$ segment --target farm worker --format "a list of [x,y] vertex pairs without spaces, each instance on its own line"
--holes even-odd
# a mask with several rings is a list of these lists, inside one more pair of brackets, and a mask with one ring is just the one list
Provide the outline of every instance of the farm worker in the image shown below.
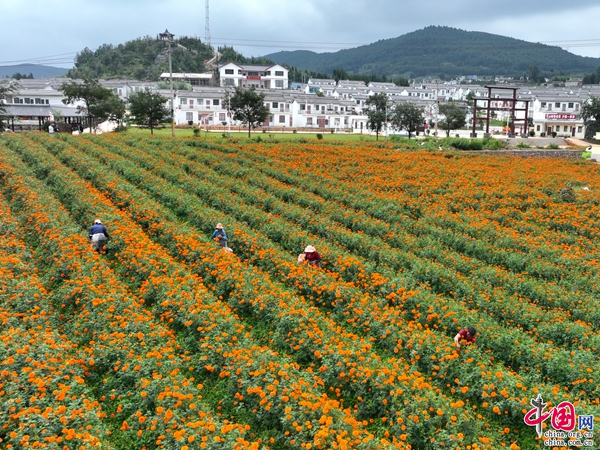
[[460,330],[455,337],[454,340],[456,346],[456,350],[460,352],[460,342],[465,341],[468,343],[474,343],[476,339],[475,334],[476,336],[476,329],[472,326],[465,329]]
[[109,236],[108,232],[106,228],[102,223],[100,219],[96,219],[89,232],[89,237],[91,241],[91,246],[93,250],[99,253],[106,253],[105,249],[105,245],[107,240]]
[[218,242],[220,246],[226,249],[228,248],[227,246],[228,238],[226,233],[221,223],[218,223],[214,232],[211,238],[217,242]]
[[314,246],[310,245],[309,245],[304,249],[305,258],[304,258],[310,266],[319,266],[320,268],[321,262],[321,258]]
[[55,130],[54,129],[53,125],[51,123],[48,128],[49,134],[53,134]]
[[297,261],[300,265],[305,263],[306,261],[306,253],[303,252],[299,254]]

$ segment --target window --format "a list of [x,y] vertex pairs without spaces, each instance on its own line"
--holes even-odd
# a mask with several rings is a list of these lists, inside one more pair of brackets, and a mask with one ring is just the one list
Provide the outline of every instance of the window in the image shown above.
[[279,123],[285,123],[285,115],[280,115],[279,118]]
[[579,108],[580,106],[578,102],[576,105],[575,103],[575,111],[579,111]]
[[191,112],[186,112],[186,121],[191,122],[189,121],[193,121],[193,113]]
[[536,127],[536,131],[538,131],[539,133],[540,129],[540,125],[538,124]]
[[219,113],[219,121],[221,122],[225,122],[226,120],[226,118],[225,113]]
[[13,98],[13,103],[16,104],[20,104],[24,103],[23,99],[21,98]]
[[194,106],[194,99],[190,99],[189,104],[190,108],[192,108],[193,110]]
[[267,71],[266,74],[267,76],[271,76],[271,71]]
[[546,102],[542,102],[541,104],[541,108],[545,108],[546,106]]
[[234,79],[225,79],[224,82],[225,82],[224,85],[227,86],[233,86],[235,82]]
[[181,98],[180,100],[180,104],[183,105],[187,105],[187,98]]
[[555,108],[560,108],[560,102],[555,102]]
[[278,102],[272,102],[272,108],[276,109],[277,107],[278,109]]
[[282,71],[275,71],[275,76],[284,76],[284,72]]
[[284,84],[283,80],[275,80],[275,87],[278,88],[283,88],[284,86]]
[[308,117],[307,120],[307,124],[308,126],[312,126],[313,124],[313,119],[312,117]]
[[234,70],[232,69],[225,69],[225,74],[229,75],[233,75],[234,74]]
[[563,131],[566,132],[568,131],[568,127],[569,126],[565,125]]
[[574,105],[574,103],[568,103],[568,107],[569,109],[573,109]]
[[577,133],[582,133],[583,129],[583,128],[582,126],[578,126],[577,129]]
[[35,98],[35,104],[44,104],[44,100],[40,98]]
[[300,104],[299,106],[301,111],[305,110],[306,106],[305,104]]
[[25,104],[33,104],[33,99],[29,98],[25,98],[24,100]]
[[218,99],[213,99],[213,105],[218,106],[220,105],[220,100]]

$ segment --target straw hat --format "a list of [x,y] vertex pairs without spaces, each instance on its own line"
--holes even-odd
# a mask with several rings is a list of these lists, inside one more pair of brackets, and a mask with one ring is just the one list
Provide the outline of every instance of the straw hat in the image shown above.
[[305,248],[304,252],[307,253],[311,253],[316,251],[315,247],[311,245],[309,245]]
[[96,224],[102,224],[102,223],[100,219],[97,219],[93,222]]
[[223,229],[223,225],[220,223],[219,222],[216,226],[216,229]]

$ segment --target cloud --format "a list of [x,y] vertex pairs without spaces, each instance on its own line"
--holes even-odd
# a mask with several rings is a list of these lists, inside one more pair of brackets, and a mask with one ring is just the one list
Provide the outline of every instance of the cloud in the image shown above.
[[[210,31],[213,45],[228,44],[247,56],[259,56],[281,50],[308,49],[321,52],[350,48],[396,37],[432,25],[450,26],[470,31],[484,31],[534,42],[561,41],[560,45],[574,53],[600,57],[600,40],[592,41],[588,29],[595,29],[596,18],[600,16],[600,6],[596,0],[581,0],[566,9],[564,0],[529,0],[525,9],[522,0],[483,3],[479,0],[432,0],[421,2],[402,0],[296,0],[232,0],[215,2],[210,2]],[[16,45],[4,45],[0,50],[0,65],[17,60],[30,62],[41,57],[68,53],[73,57],[86,46],[93,50],[106,43],[114,45],[145,36],[155,36],[166,28],[176,35],[196,36],[205,39],[205,2],[194,0],[104,0],[100,2],[74,2],[70,0],[2,0],[3,30]],[[562,43],[577,39],[583,40],[565,47]]]

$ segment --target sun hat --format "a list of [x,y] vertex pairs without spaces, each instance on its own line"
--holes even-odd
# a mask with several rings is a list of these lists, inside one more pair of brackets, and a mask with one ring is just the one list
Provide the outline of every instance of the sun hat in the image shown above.
[[100,219],[97,219],[93,222],[96,224],[102,224],[102,223]]
[[216,226],[216,229],[223,229],[223,225],[220,223],[219,222]]
[[304,252],[307,253],[311,253],[316,251],[315,247],[311,245],[309,245],[305,248]]

